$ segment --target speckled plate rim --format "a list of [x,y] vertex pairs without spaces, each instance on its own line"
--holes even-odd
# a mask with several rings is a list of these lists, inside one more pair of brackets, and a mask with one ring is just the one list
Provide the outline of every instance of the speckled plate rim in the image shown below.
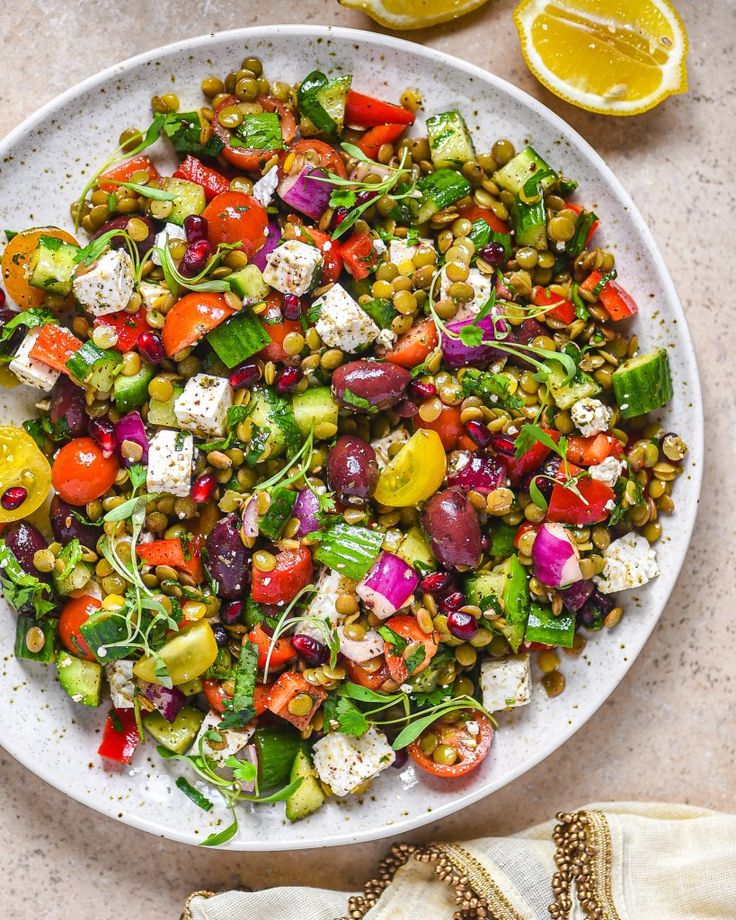
[[[70,88],[44,105],[0,141],[0,158],[4,157],[10,148],[78,95],[107,83],[146,63],[161,59],[165,55],[202,47],[214,42],[269,38],[276,34],[297,39],[324,39],[337,38],[396,50],[407,49],[439,67],[451,67],[492,86],[542,118],[599,171],[607,183],[608,189],[620,202],[641,234],[666,294],[667,309],[681,326],[684,366],[679,369],[688,382],[694,428],[688,434],[691,455],[699,461],[689,470],[695,499],[687,508],[685,519],[678,519],[678,544],[682,546],[677,563],[659,576],[660,587],[664,584],[659,610],[647,629],[641,630],[618,680],[599,693],[580,701],[574,726],[538,748],[535,756],[504,775],[501,780],[482,783],[425,813],[400,819],[391,824],[368,829],[336,833],[328,838],[295,841],[231,840],[224,850],[264,852],[346,845],[398,836],[411,830],[435,822],[482,799],[523,775],[559,748],[589,720],[616,688],[635,661],[659,620],[672,592],[686,557],[696,518],[703,473],[703,435],[704,427],[702,397],[696,357],[685,315],[665,262],[648,226],[628,193],[596,150],[561,118],[536,99],[500,77],[454,56],[409,41],[378,33],[332,26],[284,24],[228,30],[171,43],[142,53],[103,70]],[[31,751],[10,739],[2,738],[2,747],[21,764],[49,784],[79,802],[103,814],[154,835],[190,845],[201,843],[193,835],[177,832],[146,818],[129,814],[120,815],[114,806],[88,802],[81,792],[65,788],[63,778],[34,764]]]

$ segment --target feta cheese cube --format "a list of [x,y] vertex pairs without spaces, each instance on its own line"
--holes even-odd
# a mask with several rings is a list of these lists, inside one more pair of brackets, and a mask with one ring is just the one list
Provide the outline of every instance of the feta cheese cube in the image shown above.
[[517,655],[505,659],[487,660],[481,666],[480,682],[483,695],[483,705],[488,711],[493,712],[525,705],[530,702],[531,690],[530,660],[528,655]]
[[368,346],[377,338],[380,332],[379,328],[340,284],[334,284],[330,290],[315,302],[314,306],[319,308],[319,317],[316,324],[316,329],[323,342],[330,347],[336,347],[345,352],[352,353]]
[[134,664],[133,660],[120,659],[106,665],[105,670],[110,689],[110,696],[112,704],[115,709],[129,709],[134,707],[134,698],[136,689],[133,676],[133,668]]
[[382,438],[373,440],[371,444],[374,450],[379,471],[382,471],[388,464],[391,458],[389,451],[392,445],[397,444],[402,445],[408,441],[409,435],[406,429],[402,427],[397,427]]
[[[253,734],[254,727],[251,723],[242,729],[221,729],[217,727],[222,718],[221,714],[210,711],[203,721],[191,749],[191,753],[200,754],[200,742],[202,738],[202,751],[204,755],[219,763],[223,763],[228,757],[235,755],[245,747]],[[218,740],[217,747],[212,747],[210,743],[205,736],[209,731],[217,731],[224,742],[224,747]]]
[[288,240],[276,248],[268,255],[266,268],[263,272],[263,280],[272,287],[282,292],[302,296],[312,289],[318,281],[323,265],[323,256],[318,248],[296,240]]
[[155,309],[158,301],[163,297],[170,293],[168,288],[158,283],[146,281],[141,281],[138,286],[138,290],[140,294],[144,304],[147,309]]
[[434,242],[430,239],[420,239],[417,244],[412,244],[403,239],[395,239],[390,241],[389,246],[389,261],[394,264],[398,265],[402,262],[412,259],[420,246],[425,246],[430,248],[434,248]]
[[204,374],[198,374],[188,380],[183,391],[174,404],[174,413],[182,428],[202,436],[221,436],[225,435],[227,412],[233,403],[233,391],[227,379]]
[[588,468],[588,472],[593,479],[600,481],[613,488],[621,475],[625,465],[619,460],[613,456],[609,456],[603,460],[600,464],[593,465]]
[[163,492],[181,497],[189,496],[194,447],[192,435],[174,430],[162,429],[156,433],[150,441],[147,474],[147,492]]
[[634,532],[631,532],[612,542],[603,552],[605,563],[602,572],[593,579],[599,591],[605,594],[641,587],[659,574],[659,569],[655,552],[644,537]]
[[77,300],[84,309],[96,317],[123,310],[128,303],[134,290],[133,262],[127,251],[119,249],[108,251],[102,256],[88,269],[76,275],[72,282],[72,290]]
[[[330,570],[322,575],[317,586],[317,591],[308,607],[308,617],[324,622],[330,630],[341,619],[336,609],[336,600],[339,595],[345,593],[354,593],[356,583],[335,570]],[[315,623],[303,622],[297,628],[296,633],[309,636],[323,643],[327,641],[327,633],[325,629]]]
[[[493,276],[483,274],[477,268],[472,267],[465,282],[473,288],[474,294],[473,300],[460,304],[453,321],[469,319],[477,315],[490,297],[493,285]],[[452,283],[446,274],[447,270],[443,269],[440,282],[440,299],[451,299],[449,289]]]
[[30,328],[8,367],[22,383],[49,393],[60,376],[60,372],[31,357],[30,352],[40,333],[42,327]]
[[584,437],[596,435],[608,429],[613,412],[599,400],[590,397],[586,397],[575,402],[570,411],[572,421]]
[[253,185],[252,195],[264,208],[269,206],[271,202],[279,181],[278,176],[278,169],[275,165]]
[[151,260],[157,265],[161,265],[160,254],[155,250],[165,248],[170,240],[178,239],[181,240],[186,240],[186,234],[183,227],[173,223],[167,223],[161,231],[156,236],[154,242],[155,248],[151,255]]
[[313,750],[313,760],[315,769],[320,779],[329,786],[334,794],[338,796],[347,795],[368,780],[373,778],[392,764],[396,756],[384,734],[371,727],[362,737],[356,738],[340,732],[331,732],[315,743]]

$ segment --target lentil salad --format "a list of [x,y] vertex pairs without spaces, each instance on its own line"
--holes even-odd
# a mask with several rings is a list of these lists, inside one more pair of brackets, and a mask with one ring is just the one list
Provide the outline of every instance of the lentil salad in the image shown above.
[[[30,524],[12,525],[4,534],[7,553],[45,588],[27,584],[19,624],[19,654],[56,655],[61,684],[82,704],[98,701],[104,667],[113,700],[102,755],[127,759],[145,732],[211,779],[229,771],[225,792],[254,797],[280,787],[295,818],[322,804],[326,785],[338,796],[361,789],[356,773],[336,768],[351,761],[380,771],[408,742],[414,761],[440,775],[455,776],[476,766],[490,747],[492,712],[529,698],[529,651],[538,655],[548,693],[559,692],[562,674],[555,648],[580,649],[585,631],[621,617],[606,588],[633,586],[657,573],[648,542],[655,542],[684,446],[642,417],[670,397],[666,355],[643,356],[616,323],[636,310],[615,279],[613,256],[587,245],[595,215],[567,201],[573,187],[528,147],[518,155],[507,140],[477,157],[458,111],[427,119],[427,137],[401,141],[417,97],[409,92],[397,108],[352,92],[348,80],[310,74],[297,89],[263,85],[257,62],[214,86],[211,111],[178,114],[175,98],[155,98],[153,131],[122,138],[129,155],[99,176],[75,214],[84,230],[101,236],[83,249],[50,228],[18,234],[7,247],[6,289],[26,315],[5,337],[19,378],[51,391],[48,409],[26,427],[53,464],[55,542],[27,556]],[[184,158],[173,177],[160,177],[141,147],[158,130]],[[12,494],[2,494],[5,513],[26,516],[41,487]],[[30,330],[17,352],[11,333],[24,324]],[[212,706],[201,730],[201,689]],[[29,445],[27,467],[40,463]]]

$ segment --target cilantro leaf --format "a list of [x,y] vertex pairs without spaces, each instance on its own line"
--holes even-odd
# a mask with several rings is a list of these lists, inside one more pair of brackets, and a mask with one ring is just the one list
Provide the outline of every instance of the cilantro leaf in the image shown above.
[[409,642],[388,626],[384,625],[377,628],[378,632],[387,644],[391,646],[394,654],[398,656],[403,654]]
[[360,737],[368,731],[370,724],[366,717],[349,698],[342,696],[328,698],[324,704],[325,723],[333,730],[355,737]]
[[230,145],[235,148],[244,148],[264,151],[264,153],[283,148],[284,144],[279,117],[276,112],[263,112],[245,116],[239,126],[235,128],[231,136]]
[[248,641],[242,648],[235,675],[235,687],[232,700],[228,709],[223,715],[218,727],[222,729],[231,728],[243,728],[255,715],[254,698],[259,651],[255,643]]
[[212,132],[202,142],[202,125],[198,111],[184,113],[172,113],[167,116],[163,126],[163,130],[177,153],[181,155],[191,154],[197,156],[217,157],[225,146],[223,140]]
[[421,643],[406,657],[405,662],[409,675],[413,674],[425,660],[426,656],[426,650],[424,644]]
[[243,760],[231,755],[225,759],[224,764],[231,769],[235,778],[239,781],[245,783],[253,783],[256,779],[257,773],[257,769],[255,765],[249,761]]
[[14,316],[5,324],[0,332],[0,343],[7,341],[20,326],[24,326],[29,329],[39,327],[48,324],[58,324],[58,318],[50,311],[46,309],[33,307],[19,313]]
[[515,441],[515,458],[519,458],[537,443],[541,443],[555,453],[564,459],[566,442],[563,445],[563,439],[560,439],[561,444],[556,443],[551,436],[536,424],[529,422],[521,427]]
[[218,450],[222,451],[229,449],[232,445],[236,437],[237,426],[243,421],[248,418],[253,409],[253,403],[249,406],[232,406],[227,410],[226,421],[227,434],[225,438],[220,440],[200,445],[200,450],[207,452]]
[[355,205],[357,198],[356,192],[350,189],[344,188],[335,188],[330,195],[329,203],[332,208],[342,207],[349,208]]
[[147,475],[146,469],[140,463],[135,463],[128,469],[130,483],[131,483],[134,492],[138,490],[146,481]]
[[473,323],[462,327],[460,331],[460,339],[465,346],[472,347],[482,346],[483,342],[483,329]]
[[0,584],[5,598],[12,607],[19,611],[29,605],[32,606],[37,616],[42,616],[55,608],[55,604],[43,595],[50,592],[49,585],[23,570],[13,552],[4,540],[0,540]]

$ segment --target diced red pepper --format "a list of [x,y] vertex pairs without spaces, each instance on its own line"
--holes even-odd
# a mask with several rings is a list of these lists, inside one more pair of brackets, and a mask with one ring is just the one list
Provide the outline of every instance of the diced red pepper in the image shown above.
[[345,114],[345,122],[349,125],[361,127],[369,127],[387,124],[393,124],[412,125],[415,120],[415,114],[404,107],[368,96],[350,89],[347,94]]
[[145,173],[149,181],[160,178],[160,174],[150,159],[147,155],[139,155],[102,173],[98,181],[98,185],[101,190],[107,192],[114,192],[118,187],[117,182],[124,181],[131,181],[131,177],[137,173]]
[[188,155],[172,175],[176,178],[184,179],[199,185],[204,189],[206,200],[209,201],[218,195],[229,190],[230,186],[229,180],[218,171],[204,164],[192,155]]
[[124,353],[133,349],[136,345],[140,334],[151,329],[146,320],[146,307],[142,307],[134,314],[123,311],[95,318],[93,327],[108,327],[113,329],[117,335],[116,349]]
[[200,583],[204,577],[201,556],[201,538],[195,537],[188,545],[186,553],[182,541],[178,538],[165,539],[137,545],[137,551],[144,563],[154,566],[167,565],[177,569],[189,575],[196,584]]
[[60,372],[68,374],[66,363],[73,354],[84,344],[65,328],[54,324],[45,324],[41,329],[30,351],[30,357]]
[[288,604],[312,580],[312,558],[309,549],[303,545],[293,549],[284,550],[276,555],[276,566],[272,571],[264,572],[253,566],[252,573],[252,597],[254,602],[269,604]]
[[383,124],[369,129],[356,143],[360,150],[369,158],[375,160],[382,145],[396,141],[403,133],[407,124]]
[[[134,708],[127,709],[115,709],[113,714],[108,715],[104,726],[102,738],[98,751],[99,755],[109,760],[122,764],[129,764],[140,741]],[[142,718],[145,712],[141,712]]]
[[249,633],[248,639],[258,647],[259,654],[258,663],[259,668],[264,668],[268,659],[270,669],[277,669],[288,661],[294,659],[297,654],[290,640],[285,637],[278,638],[273,647],[269,661],[268,652],[272,644],[271,637],[259,624]]
[[[536,286],[532,292],[532,303],[537,306],[549,308],[545,312],[546,316],[560,322],[567,324],[571,323],[575,318],[575,308],[573,303],[557,294],[553,294],[549,289],[541,286]],[[549,307],[554,304],[550,309]]]
[[[601,522],[609,516],[615,502],[615,493],[609,486],[598,480],[584,476],[577,481],[577,489],[583,497],[582,499],[559,481],[553,486],[546,517],[546,521],[582,526]],[[571,463],[567,463],[570,477],[576,476],[582,470]],[[565,471],[562,464],[557,475],[557,480],[565,480]]]
[[381,259],[373,244],[373,237],[367,232],[352,234],[340,247],[340,253],[347,271],[357,280],[361,280],[367,277]]
[[[593,236],[597,230],[600,224],[600,219],[596,219],[591,226],[585,239],[584,247],[587,248]],[[584,209],[582,205],[570,202],[566,203],[566,208],[573,211],[579,215]]]
[[600,434],[588,437],[576,436],[568,436],[566,456],[573,463],[584,466],[599,464],[609,456],[620,457],[623,451],[623,445],[614,435]]
[[[523,454],[519,458],[502,455],[499,457],[506,467],[508,475],[513,485],[517,485],[526,475],[538,469],[550,454],[551,448],[538,441]],[[547,435],[557,443],[561,432],[548,428],[543,428]]]
[[[306,729],[315,713],[327,695],[325,691],[309,683],[299,672],[287,671],[280,675],[271,688],[266,705],[267,709],[292,724],[300,731]],[[312,701],[312,706],[309,712],[302,715],[295,715],[289,712],[289,703],[302,694],[309,696]]]
[[[613,279],[603,286],[598,295],[600,301],[612,321],[617,321],[626,319],[638,313],[638,307],[634,299]],[[600,271],[593,271],[579,287],[585,291],[592,292],[604,277]]]

